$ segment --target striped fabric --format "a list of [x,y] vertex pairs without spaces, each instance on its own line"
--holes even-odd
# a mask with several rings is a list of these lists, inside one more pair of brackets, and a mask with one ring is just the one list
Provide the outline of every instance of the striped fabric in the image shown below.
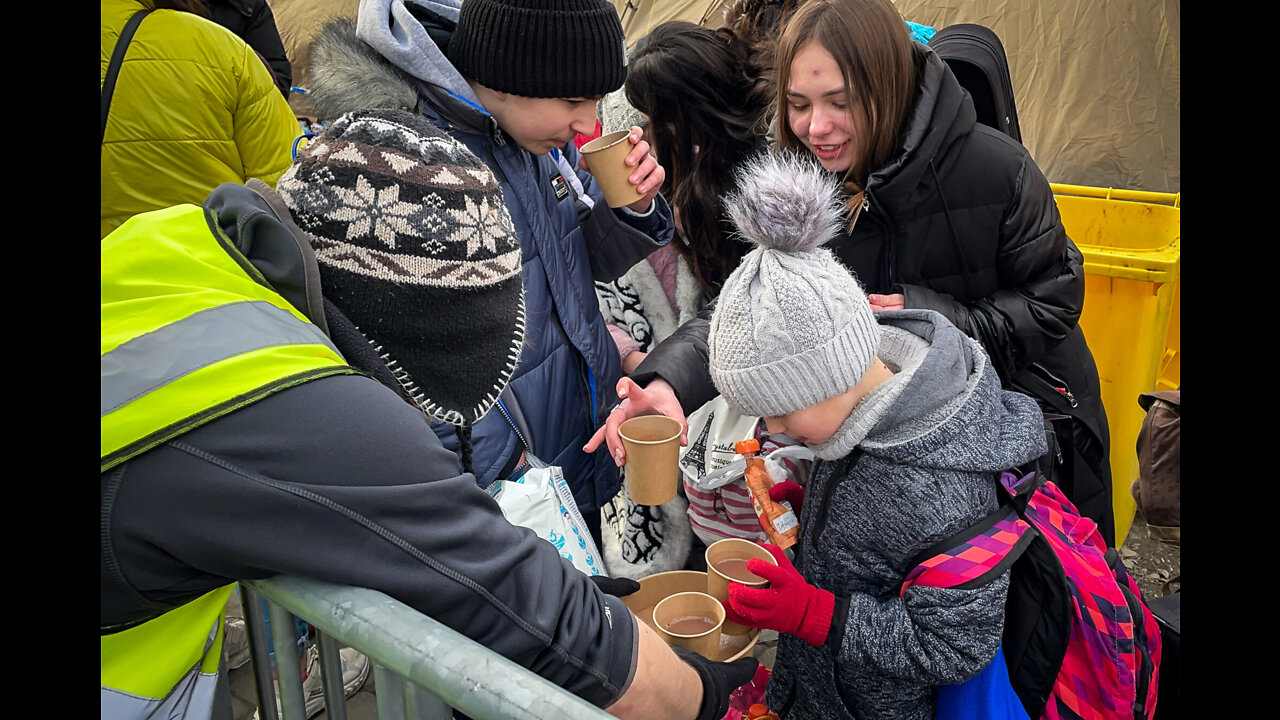
[[1009,563],[1004,562],[1019,545],[1019,541],[1028,536],[1030,526],[1018,516],[1014,508],[1008,508],[991,526],[981,530],[974,536],[942,550],[915,566],[908,574],[900,590],[900,597],[913,584],[943,588],[980,586],[1006,570]]

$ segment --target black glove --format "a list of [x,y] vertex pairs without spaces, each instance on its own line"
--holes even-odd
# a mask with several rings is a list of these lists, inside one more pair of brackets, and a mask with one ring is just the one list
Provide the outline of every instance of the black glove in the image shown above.
[[606,594],[621,598],[640,590],[640,584],[635,580],[628,578],[613,578],[602,575],[595,575],[590,577],[600,590]]
[[685,662],[696,670],[701,680],[703,688],[703,697],[695,720],[721,720],[728,711],[730,693],[739,687],[750,682],[755,676],[759,663],[754,657],[745,657],[728,663],[712,661],[693,651],[679,647],[673,647],[674,652]]

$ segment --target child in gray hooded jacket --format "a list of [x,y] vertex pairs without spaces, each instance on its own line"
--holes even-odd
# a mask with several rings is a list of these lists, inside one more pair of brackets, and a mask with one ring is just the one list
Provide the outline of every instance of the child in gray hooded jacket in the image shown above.
[[966,528],[996,508],[996,479],[1001,471],[1032,461],[1046,452],[1042,413],[1031,398],[1004,390],[982,347],[933,310],[872,311],[858,280],[821,245],[839,230],[841,215],[835,183],[809,160],[784,155],[756,157],[742,169],[737,193],[725,205],[740,234],[756,244],[724,284],[711,322],[708,344],[711,379],[728,402],[745,414],[764,416],[770,432],[787,435],[810,446],[818,459],[806,487],[782,482],[771,491],[776,499],[788,498],[800,513],[801,535],[793,561],[769,544],[778,566],[753,559],[750,569],[771,582],[764,590],[731,583],[726,611],[731,620],[782,633],[767,694],[768,706],[784,718],[933,719],[936,685],[964,682],[992,661],[1001,640],[1009,572],[976,589],[915,587],[899,592],[907,572],[930,546]]

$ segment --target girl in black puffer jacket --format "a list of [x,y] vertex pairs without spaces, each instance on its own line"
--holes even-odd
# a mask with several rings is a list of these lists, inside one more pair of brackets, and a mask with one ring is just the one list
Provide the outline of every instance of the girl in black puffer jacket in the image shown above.
[[[1078,323],[1085,295],[1083,256],[1063,228],[1049,183],[1021,144],[977,121],[972,100],[934,51],[910,39],[905,22],[889,0],[809,0],[786,22],[778,47],[777,143],[784,150],[813,153],[827,170],[838,175],[847,193],[845,231],[826,244],[866,287],[873,309],[934,309],[984,346],[1004,386],[1033,395],[1045,411],[1064,416],[1051,422],[1060,450],[1052,459],[1051,476],[1084,514],[1097,522],[1109,544],[1114,544],[1108,429],[1096,365]],[[715,395],[706,367],[707,310],[654,349],[629,379],[656,394],[643,402],[675,414],[696,408]],[[617,412],[592,442],[607,439],[611,448],[620,447],[614,428],[629,414]],[[643,400],[636,396],[624,409]]]

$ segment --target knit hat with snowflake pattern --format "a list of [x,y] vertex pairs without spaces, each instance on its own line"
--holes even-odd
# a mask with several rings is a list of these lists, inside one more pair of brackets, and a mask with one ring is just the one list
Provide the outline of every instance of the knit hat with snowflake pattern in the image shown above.
[[470,151],[420,115],[402,110],[363,110],[340,116],[303,148],[276,187],[298,226],[309,233],[320,270],[322,292],[370,341],[412,399],[431,417],[455,425],[473,425],[490,409],[509,380],[519,359],[525,328],[520,245],[499,185],[490,169]]

